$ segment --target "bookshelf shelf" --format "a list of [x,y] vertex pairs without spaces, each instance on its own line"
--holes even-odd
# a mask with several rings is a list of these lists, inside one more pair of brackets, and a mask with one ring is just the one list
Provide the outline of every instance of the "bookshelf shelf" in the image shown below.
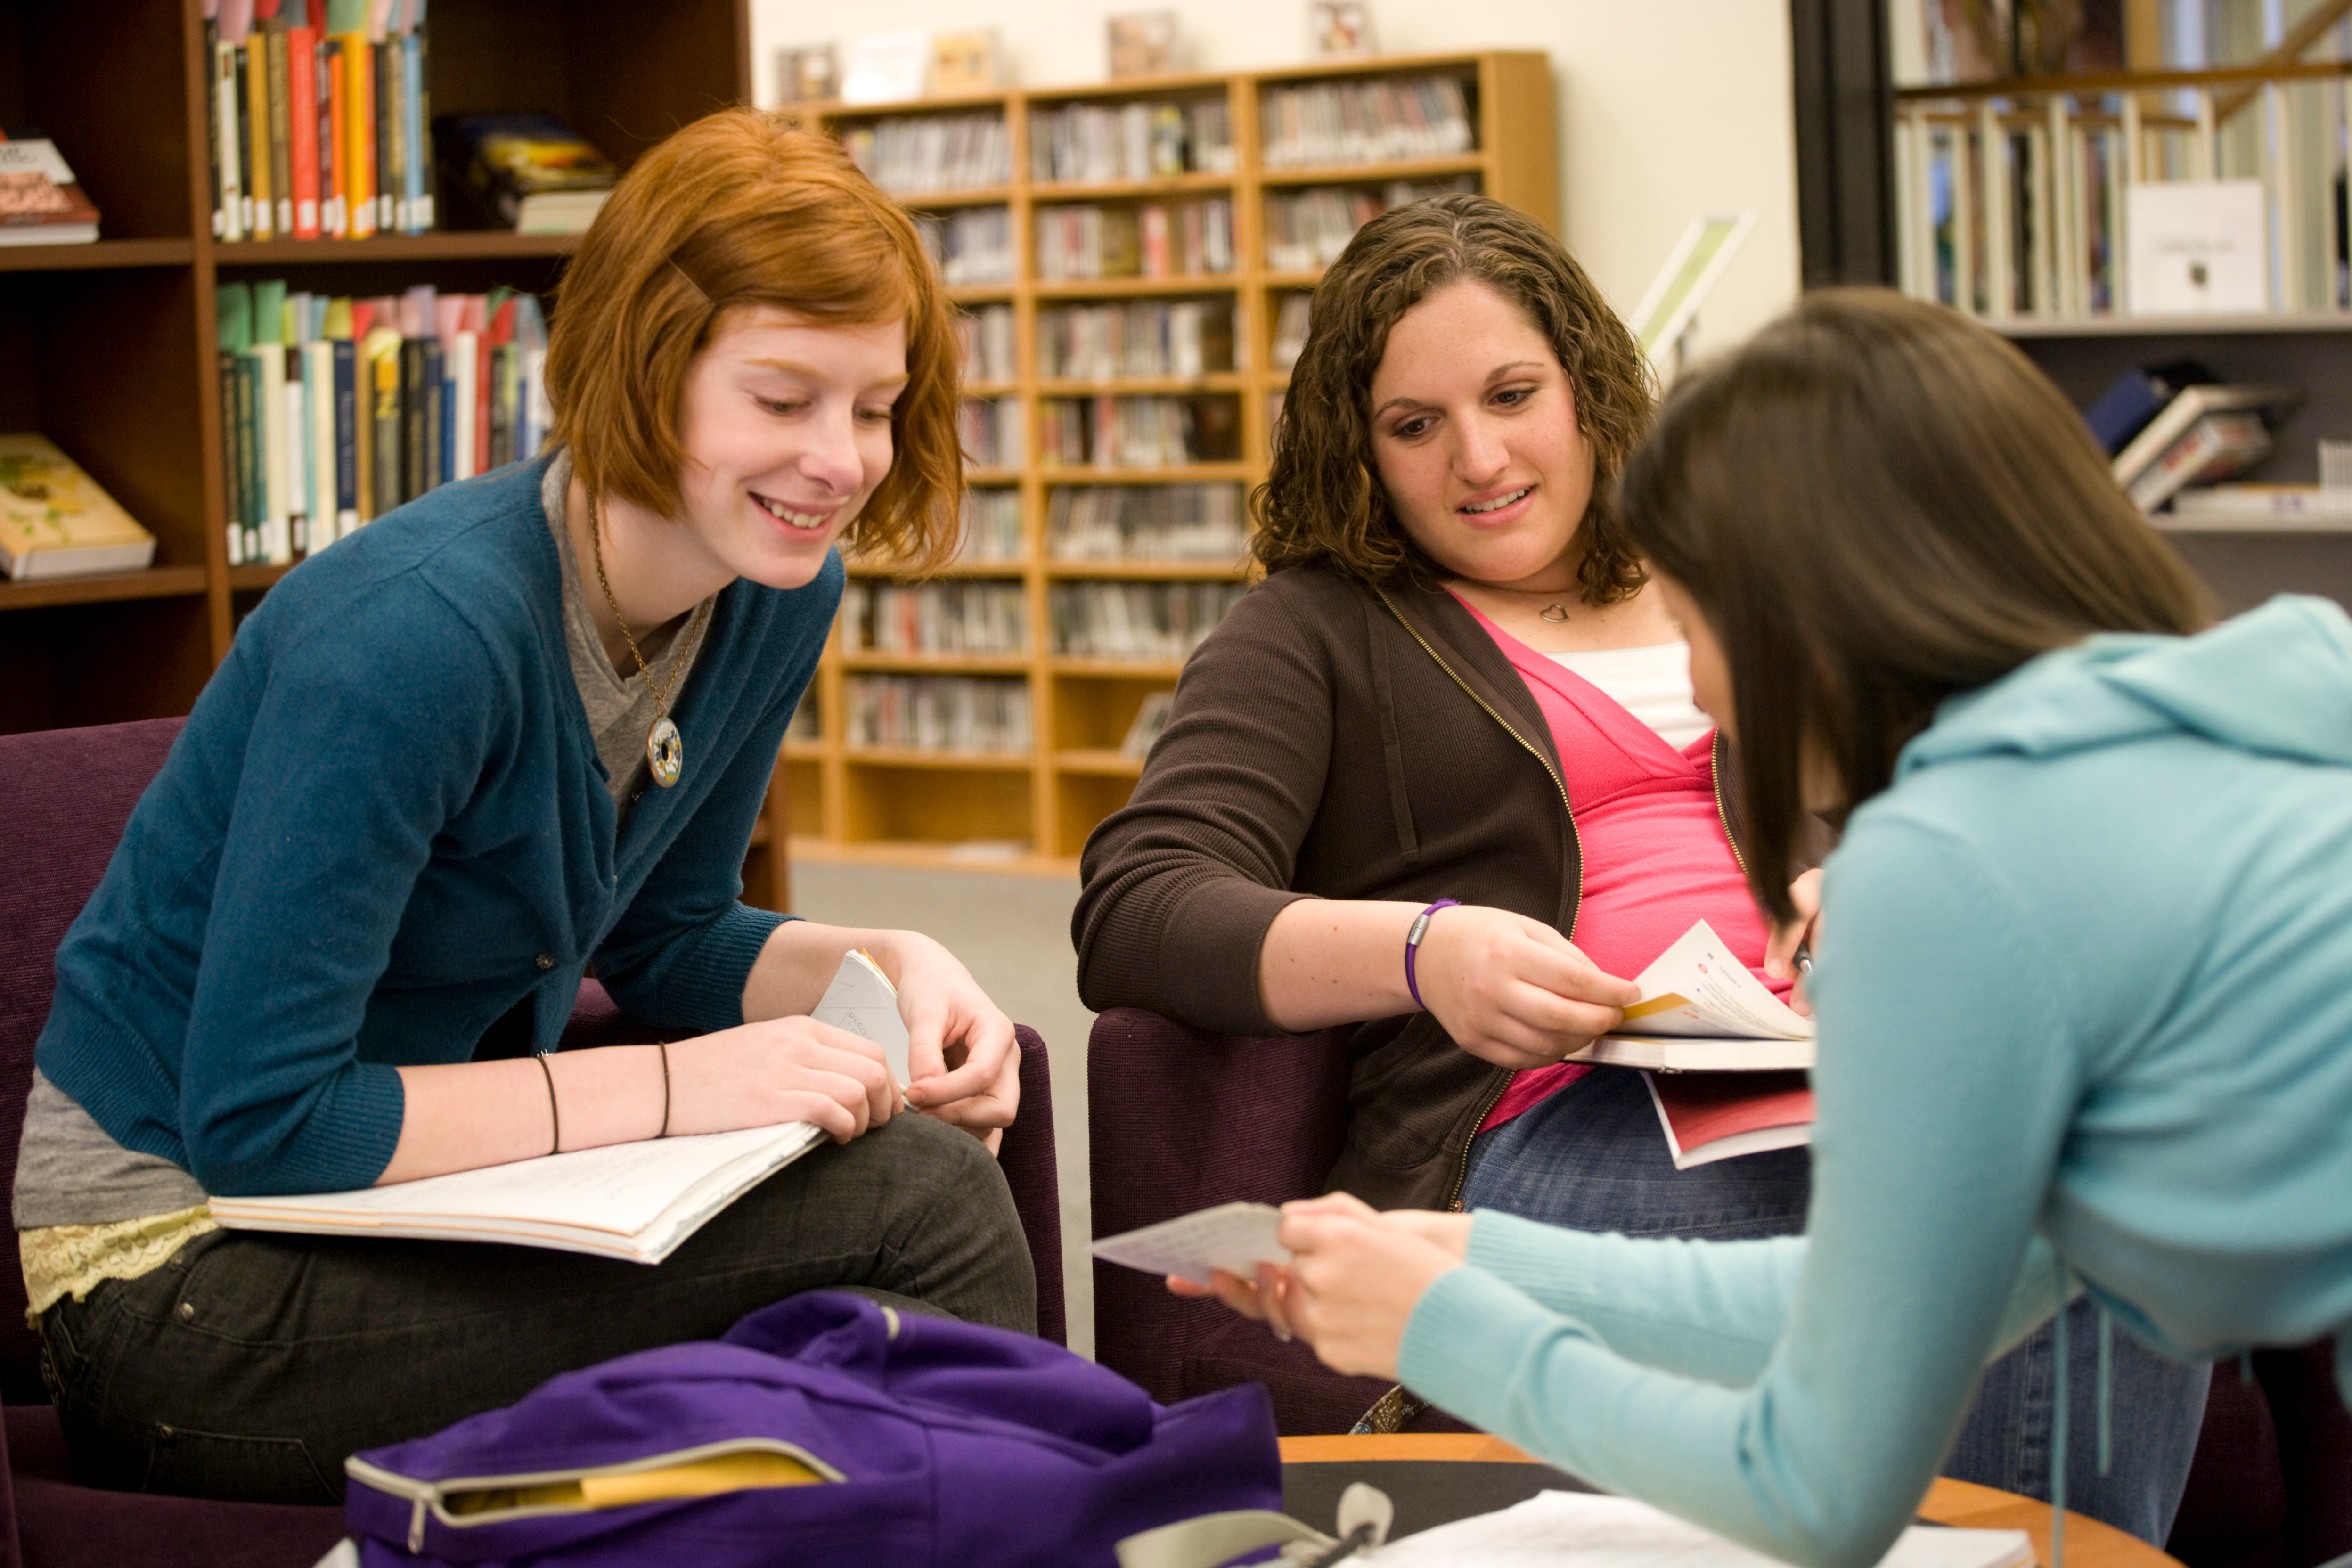
[[[420,282],[478,290],[495,283],[546,293],[577,237],[460,231],[348,241],[215,242],[211,234],[205,0],[121,0],[95,26],[70,7],[0,1],[0,119],[42,127],[100,207],[102,239],[87,245],[0,247],[0,430],[39,430],[59,444],[157,538],[160,565],[143,572],[0,585],[0,731],[11,732],[184,714],[229,648],[237,616],[288,570],[227,565],[215,306],[219,281],[292,275],[331,293],[389,293]],[[433,14],[428,87],[436,112],[459,114],[541,108],[583,128],[625,166],[668,130],[751,94],[750,0],[667,0],[654,26],[634,0],[465,0]],[[775,789],[744,868],[748,900],[785,908],[784,790]]]
[[908,208],[921,210],[1007,205],[1012,198],[1012,187],[976,187],[976,188],[915,193],[893,193],[894,198]]
[[462,260],[556,258],[570,255],[578,247],[578,235],[525,235],[497,231],[457,231],[410,236],[393,236],[357,240],[290,240],[246,241],[212,247],[217,267],[268,266],[273,268],[362,262],[425,262]]
[[[1126,801],[1143,763],[1119,749],[1145,701],[1174,686],[1182,661],[1055,655],[1054,616],[1089,584],[1116,584],[1129,594],[1214,595],[1252,577],[1244,559],[1055,558],[1049,552],[1061,527],[1105,527],[1078,518],[1077,504],[1156,508],[1158,487],[1204,487],[1237,506],[1268,469],[1271,395],[1288,384],[1270,353],[1284,295],[1313,289],[1320,272],[1268,268],[1265,229],[1272,195],[1327,184],[1370,191],[1378,200],[1391,183],[1471,178],[1478,187],[1557,227],[1559,194],[1550,66],[1538,52],[1488,52],[1350,60],[1262,72],[1198,73],[893,105],[796,105],[792,111],[814,130],[860,128],[896,119],[1003,111],[1014,180],[1002,187],[900,198],[926,210],[999,205],[1008,209],[1016,274],[1004,281],[950,288],[960,306],[1010,305],[1015,335],[1014,380],[967,384],[967,396],[1013,401],[1025,421],[1023,466],[967,472],[972,485],[1017,494],[1022,550],[1017,559],[960,563],[938,575],[957,585],[977,579],[1022,584],[1031,654],[991,657],[825,653],[813,700],[824,739],[788,743],[782,773],[793,801],[795,854],[861,864],[969,866],[1071,875],[1088,832]],[[1476,150],[1459,156],[1328,167],[1265,168],[1260,109],[1268,88],[1433,75],[1461,82]],[[1223,98],[1233,141],[1233,168],[1148,179],[1085,183],[1030,180],[1033,118],[1073,105],[1187,104]],[[1204,299],[1231,310],[1234,371],[1195,376],[1124,376],[1103,380],[1045,376],[1045,319],[1064,306]],[[1024,681],[1033,750],[1010,755],[885,750],[845,745],[845,680],[887,673]],[[1039,276],[1037,214],[1071,206],[1122,209],[1222,197],[1232,201],[1231,270],[1089,279]],[[1154,468],[1048,465],[1043,437],[1056,401],[1103,398],[1212,398],[1237,410],[1235,445],[1205,447],[1234,458]],[[865,583],[900,575],[871,562],[849,570]]]
[[186,239],[147,239],[101,240],[85,244],[0,247],[0,272],[50,271],[185,267],[194,259],[194,242]]
[[1486,162],[1483,154],[1472,153],[1438,158],[1265,170],[1257,177],[1261,186],[1271,187],[1379,184],[1393,180],[1421,180],[1483,171]]
[[203,595],[207,588],[205,568],[194,566],[163,566],[135,572],[23,582],[0,582],[0,610],[116,603],[137,600]]

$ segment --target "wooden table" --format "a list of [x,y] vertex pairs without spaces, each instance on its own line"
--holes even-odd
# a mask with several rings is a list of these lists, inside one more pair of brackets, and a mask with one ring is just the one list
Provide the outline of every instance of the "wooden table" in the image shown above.
[[[1280,1438],[1282,1458],[1286,1464],[1348,1460],[1427,1460],[1543,1463],[1501,1438],[1477,1434],[1402,1434],[1387,1436],[1310,1436]],[[1995,1489],[1948,1479],[1934,1480],[1917,1510],[1918,1517],[1956,1528],[2024,1530],[2032,1541],[2039,1563],[2049,1563],[2050,1506]],[[2126,1532],[2069,1510],[2066,1530],[2066,1568],[2181,1568],[2176,1560]]]

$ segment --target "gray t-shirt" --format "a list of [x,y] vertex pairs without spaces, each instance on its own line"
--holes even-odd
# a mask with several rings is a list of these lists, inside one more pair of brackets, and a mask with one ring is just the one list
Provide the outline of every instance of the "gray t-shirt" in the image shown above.
[[[173,1162],[121,1147],[81,1106],[37,1070],[27,1103],[13,1197],[13,1220],[18,1229],[110,1223],[178,1212],[205,1202],[206,1195],[192,1175]],[[582,584],[579,564],[562,520],[572,466],[568,452],[557,451],[545,476],[541,497],[561,559],[562,607],[571,667],[622,824],[652,779],[644,743],[656,714],[653,690],[640,671],[622,677],[604,650]],[[716,595],[639,639],[639,646],[674,698],[683,691],[710,619]]]

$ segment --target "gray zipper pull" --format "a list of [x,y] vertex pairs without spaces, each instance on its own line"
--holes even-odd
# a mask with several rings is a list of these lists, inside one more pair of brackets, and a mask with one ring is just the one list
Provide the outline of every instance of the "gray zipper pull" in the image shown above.
[[427,1499],[421,1495],[415,1499],[407,1540],[407,1549],[412,1555],[421,1554],[424,1546],[427,1515]]

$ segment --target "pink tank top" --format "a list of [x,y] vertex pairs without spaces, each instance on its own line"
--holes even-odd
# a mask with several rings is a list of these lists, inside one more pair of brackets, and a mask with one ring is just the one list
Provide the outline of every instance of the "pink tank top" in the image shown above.
[[[1550,728],[1573,810],[1582,864],[1581,895],[1571,940],[1601,971],[1633,979],[1698,919],[1704,919],[1775,994],[1785,994],[1792,983],[1767,978],[1761,971],[1769,929],[1732,849],[1714,791],[1711,731],[1679,752],[1615,700],[1568,668],[1519,641],[1463,601],[1525,680]],[[1592,1069],[1581,1064],[1558,1064],[1517,1072],[1478,1131],[1484,1131],[1523,1113]]]

